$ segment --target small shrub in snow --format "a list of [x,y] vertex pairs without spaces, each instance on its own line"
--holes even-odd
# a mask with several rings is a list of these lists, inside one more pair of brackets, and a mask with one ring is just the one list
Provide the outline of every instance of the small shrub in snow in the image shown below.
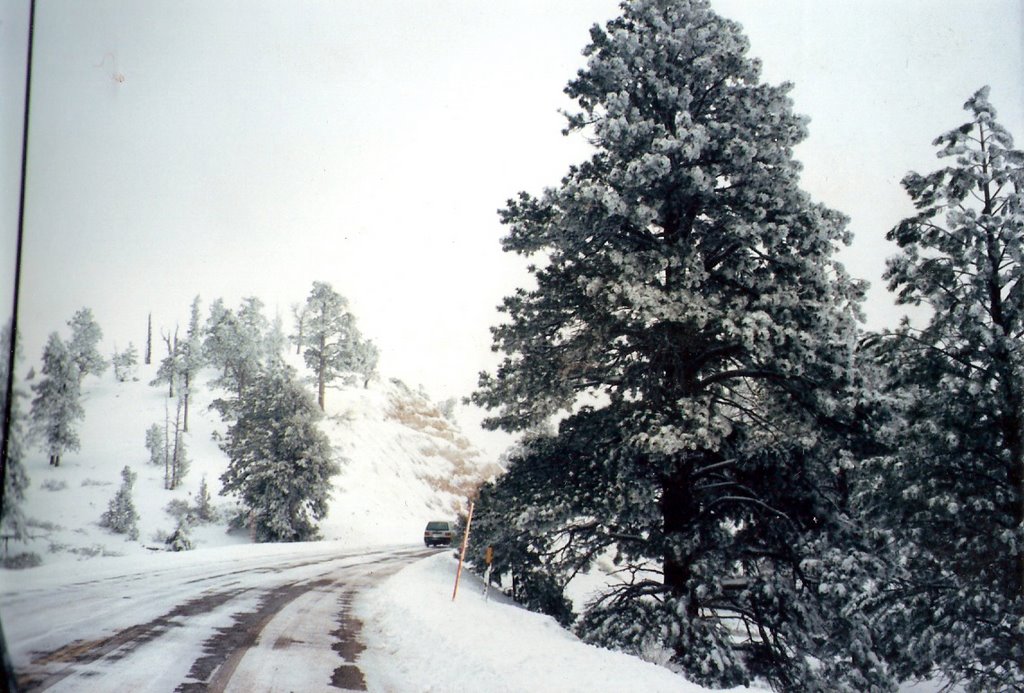
[[54,492],[66,489],[68,485],[65,480],[48,479],[42,482],[41,487],[44,490]]
[[26,526],[30,528],[35,528],[50,532],[62,530],[65,527],[49,521],[36,519],[37,518],[28,518],[26,521]]
[[95,486],[107,486],[111,485],[111,482],[92,479],[87,478],[82,481],[81,484],[82,487]]
[[182,499],[174,499],[169,502],[165,508],[165,512],[166,512],[177,521],[179,522],[191,515],[192,509],[188,502]]
[[139,516],[135,509],[131,494],[136,475],[129,467],[125,466],[121,473],[123,481],[121,488],[110,502],[108,509],[101,517],[100,525],[109,529],[116,533],[127,534],[129,539],[136,540],[138,536],[137,523]]
[[37,554],[33,552],[24,552],[14,555],[8,556],[4,556],[0,565],[5,569],[21,569],[37,567],[42,564],[42,558]]
[[194,512],[197,519],[202,522],[214,522],[217,518],[217,513],[212,504],[207,482],[205,475],[201,481],[196,497]]
[[154,465],[163,465],[165,462],[166,450],[164,433],[161,427],[157,424],[152,424],[146,432],[145,446],[149,452],[149,462]]
[[190,534],[191,528],[187,520],[181,520],[175,530],[163,541],[168,549],[175,552],[193,550],[193,542]]

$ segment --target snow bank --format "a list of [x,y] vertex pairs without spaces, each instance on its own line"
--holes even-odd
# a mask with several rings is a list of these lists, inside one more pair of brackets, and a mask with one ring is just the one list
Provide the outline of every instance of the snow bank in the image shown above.
[[464,570],[456,601],[451,601],[457,562],[449,550],[409,566],[373,590],[363,593],[354,606],[354,614],[365,623],[361,637],[367,647],[358,660],[371,691],[435,691],[478,690],[491,692],[556,691],[560,693],[632,690],[654,692],[700,693],[706,690],[659,666],[619,653],[584,644],[549,617],[524,610],[493,589],[485,602],[482,580]]

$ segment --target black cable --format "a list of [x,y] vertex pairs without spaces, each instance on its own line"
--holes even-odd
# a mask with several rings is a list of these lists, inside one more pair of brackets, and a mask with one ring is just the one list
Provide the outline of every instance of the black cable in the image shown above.
[[[14,381],[15,359],[17,346],[18,310],[20,294],[21,261],[24,227],[26,192],[31,84],[35,7],[35,0],[30,0],[23,122],[20,182],[20,193],[16,242],[14,286],[10,341],[6,387],[6,396],[3,415],[3,439],[0,451],[0,517],[4,506],[4,496],[6,489],[6,481],[14,394]],[[2,660],[5,690],[14,693],[18,692],[14,671],[0,621],[0,656]]]

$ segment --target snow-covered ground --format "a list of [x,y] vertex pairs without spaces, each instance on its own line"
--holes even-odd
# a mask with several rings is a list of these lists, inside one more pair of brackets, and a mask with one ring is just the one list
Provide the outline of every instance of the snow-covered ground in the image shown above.
[[[81,449],[64,455],[60,467],[49,467],[47,456],[37,447],[29,447],[25,466],[31,482],[24,508],[32,540],[8,544],[8,554],[35,552],[45,563],[103,556],[142,555],[162,546],[161,537],[173,532],[177,522],[166,510],[172,499],[193,504],[204,476],[220,516],[218,523],[195,525],[191,534],[197,548],[250,543],[245,532],[227,533],[226,519],[237,509],[233,499],[219,495],[221,477],[229,462],[214,438],[225,427],[209,404],[224,393],[204,384],[214,373],[206,371],[191,403],[186,448],[192,466],[178,490],[164,489],[164,467],[150,464],[145,446],[146,430],[153,424],[164,426],[166,407],[175,415],[165,386],[149,386],[156,373],[156,365],[140,367],[136,381],[117,382],[110,370],[99,376],[87,376],[83,383],[84,418],[78,425]],[[445,418],[427,396],[396,382],[381,378],[367,387],[329,387],[326,399],[327,410],[322,425],[341,465],[341,473],[334,477],[329,512],[320,524],[323,538],[355,545],[407,543],[421,538],[424,524],[430,519],[454,519],[479,478],[496,474],[500,469],[469,443],[454,423]],[[138,475],[131,495],[139,512],[139,540],[132,541],[99,527],[99,520],[121,483],[120,470],[127,465]]]
[[368,648],[359,659],[371,691],[487,691],[492,693],[633,691],[694,693],[705,690],[666,669],[633,657],[585,644],[559,626],[552,618],[524,610],[492,589],[485,600],[482,581],[463,570],[456,599],[452,599],[457,563],[452,552],[447,551],[414,564],[367,593],[356,605],[356,614],[364,621],[363,636]]

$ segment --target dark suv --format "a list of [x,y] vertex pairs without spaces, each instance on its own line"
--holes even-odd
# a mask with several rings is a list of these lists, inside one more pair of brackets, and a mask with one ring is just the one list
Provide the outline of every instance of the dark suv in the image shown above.
[[455,532],[453,523],[445,521],[431,521],[427,523],[424,532],[424,542],[426,546],[443,545],[450,545],[454,542]]

